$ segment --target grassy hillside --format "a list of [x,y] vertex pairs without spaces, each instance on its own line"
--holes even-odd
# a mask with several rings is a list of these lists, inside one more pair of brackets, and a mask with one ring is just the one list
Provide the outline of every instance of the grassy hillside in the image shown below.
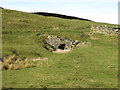
[[[91,21],[63,19],[55,17],[49,17],[27,13],[16,11],[3,9],[2,11],[3,15],[3,28],[2,35],[3,39],[2,46],[3,54],[2,52],[3,58],[5,58],[13,54],[17,54],[21,57],[25,57],[30,59],[33,58],[45,57],[49,59],[46,61],[39,61],[35,62],[38,66],[36,67],[28,68],[17,70],[9,70],[3,71],[3,87],[23,88],[27,88],[29,87],[33,88],[48,87],[46,88],[53,87],[67,87],[74,88],[72,87],[83,88],[94,88],[98,87],[111,88],[117,88],[118,82],[117,77],[118,79],[118,37],[114,35],[115,36],[110,36],[99,34],[95,34],[91,37],[94,37],[98,39],[90,39],[90,36],[87,35],[87,32],[89,32],[92,24],[99,25],[107,25],[109,24],[92,22]],[[46,35],[56,35],[66,37],[74,40],[78,40],[86,43],[86,44],[80,47],[76,48],[72,51],[68,53],[62,54],[57,54],[50,52],[44,48],[43,40]]]

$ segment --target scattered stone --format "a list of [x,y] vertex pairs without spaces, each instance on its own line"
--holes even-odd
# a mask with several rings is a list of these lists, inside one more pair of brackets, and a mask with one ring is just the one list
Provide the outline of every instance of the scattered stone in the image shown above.
[[104,74],[104,72],[101,73]]
[[110,66],[109,64],[108,68],[112,68],[111,64]]

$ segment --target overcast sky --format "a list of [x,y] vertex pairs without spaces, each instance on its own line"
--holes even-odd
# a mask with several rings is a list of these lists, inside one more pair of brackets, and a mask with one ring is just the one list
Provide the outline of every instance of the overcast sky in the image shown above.
[[67,15],[74,16],[78,17],[92,20],[98,22],[102,22],[114,24],[118,24],[118,1],[120,0],[1,0],[1,5],[3,8],[15,10],[27,12],[44,12],[55,13]]

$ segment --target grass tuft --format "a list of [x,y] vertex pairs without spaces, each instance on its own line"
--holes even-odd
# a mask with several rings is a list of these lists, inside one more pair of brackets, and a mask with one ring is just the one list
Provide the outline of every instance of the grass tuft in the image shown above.
[[18,56],[14,54],[14,55],[8,57],[7,59],[3,60],[2,66],[2,70],[9,70],[7,69],[12,70],[16,70],[25,68],[29,68],[34,66],[36,65],[31,64],[27,59],[23,60],[21,60]]

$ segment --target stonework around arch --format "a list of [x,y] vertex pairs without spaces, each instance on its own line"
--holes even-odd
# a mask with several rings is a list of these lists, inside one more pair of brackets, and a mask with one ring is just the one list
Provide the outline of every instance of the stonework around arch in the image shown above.
[[54,51],[59,50],[57,49],[64,50],[71,49],[77,46],[80,42],[76,40],[76,41],[63,37],[62,37],[51,35],[52,36],[48,36],[46,40],[47,44],[50,45],[53,50]]

